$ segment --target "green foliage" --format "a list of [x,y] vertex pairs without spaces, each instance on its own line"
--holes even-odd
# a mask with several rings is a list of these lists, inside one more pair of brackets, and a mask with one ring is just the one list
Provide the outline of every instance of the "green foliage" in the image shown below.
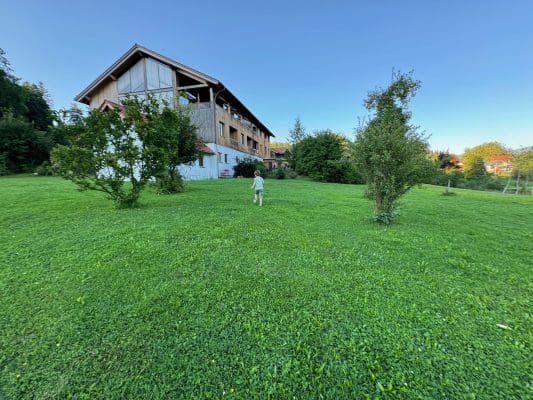
[[161,194],[168,194],[182,192],[184,188],[183,178],[179,172],[178,167],[180,164],[192,162],[196,160],[199,154],[197,143],[198,139],[196,126],[192,122],[189,108],[177,105],[174,110],[167,106],[161,111],[158,130],[161,132],[158,145],[163,149],[166,162],[166,168],[164,172],[156,177],[156,186]]
[[177,169],[173,171],[175,172],[164,174],[156,178],[156,180],[153,186],[154,186],[159,194],[170,194],[183,192],[185,188],[185,184],[183,178]]
[[466,179],[465,174],[462,172],[457,170],[453,170],[448,173],[442,171],[438,173],[434,180],[430,183],[441,186],[448,186],[448,180],[450,180],[450,187],[458,188],[462,188],[474,190],[502,191],[506,183],[506,178],[485,174],[477,177]]
[[[174,111],[166,107],[162,108],[154,97],[150,96],[145,100],[141,101],[134,97],[123,101],[123,109],[115,108],[104,111],[92,110],[87,117],[74,124],[64,124],[60,127],[71,144],[67,146],[61,145],[53,149],[52,157],[61,175],[77,184],[80,190],[94,190],[104,192],[120,209],[137,206],[140,193],[148,181],[156,177],[163,177],[169,164],[168,150],[169,137],[174,133],[168,133],[175,129],[176,117]],[[180,178],[174,178],[168,187],[175,188]]]
[[[344,163],[340,162],[345,156],[348,148],[348,140],[342,135],[341,135],[328,130],[316,132],[313,136],[308,136],[293,146],[291,153],[294,160],[294,168],[297,173],[318,181],[327,181],[327,179],[334,179],[339,175],[337,169]],[[340,161],[336,164],[328,161]],[[351,173],[347,172],[348,176]],[[329,180],[330,182],[335,180]]]
[[533,150],[528,150],[524,151],[519,151],[514,155],[513,160],[513,175],[516,176],[520,175],[522,177],[528,177],[530,180],[533,179]]
[[54,175],[54,170],[52,166],[49,161],[44,161],[42,164],[35,169],[35,174],[36,174],[40,176],[50,176]]
[[15,117],[10,114],[7,114],[0,119],[0,154],[2,155],[4,167],[9,173],[16,173],[33,171],[36,166],[40,165],[43,161],[48,160],[50,148],[54,145],[51,137],[48,133],[35,130],[31,123],[26,121],[19,117]]
[[234,177],[239,177],[254,178],[254,173],[257,169],[261,172],[261,176],[266,177],[266,168],[262,162],[254,158],[250,157],[246,157],[240,161],[233,167],[234,171]]
[[452,170],[449,172],[439,171],[434,177],[433,181],[427,182],[429,183],[442,186],[448,186],[448,180],[450,180],[450,187],[459,187],[460,183],[464,181],[465,178],[463,173],[458,170]]
[[354,155],[357,167],[368,185],[368,196],[374,200],[376,221],[387,223],[393,222],[398,199],[408,191],[410,187],[427,180],[428,172],[432,170],[432,163],[427,156],[428,146],[426,140],[409,122],[411,115],[407,108],[408,102],[420,86],[420,82],[407,75],[398,73],[389,87],[370,92],[365,102],[367,109],[376,111],[374,117],[358,129],[354,151]]
[[474,147],[465,149],[465,150],[461,158],[463,165],[463,169],[466,175],[471,174],[471,169],[479,167],[475,165],[477,164],[480,157],[484,161],[488,161],[491,155],[498,155],[509,154],[509,151],[501,144],[497,142],[488,142]]
[[482,179],[488,175],[485,166],[483,158],[478,156],[474,158],[469,168],[465,170],[465,177],[468,179],[473,179],[477,180]]
[[278,179],[285,179],[286,177],[286,169],[284,168],[278,168],[274,170],[275,178]]
[[[299,117],[297,117],[294,124],[293,128],[289,131],[289,136],[288,140],[290,144],[290,145],[294,145],[298,143],[303,140],[306,136],[306,132],[304,127],[303,126]],[[274,147],[276,146],[272,146],[270,147]]]
[[334,183],[355,184],[362,184],[363,182],[362,178],[355,168],[354,164],[347,159],[343,158],[338,160],[326,160],[322,173],[323,173],[323,181],[328,182]]
[[27,121],[30,121],[37,130],[44,131],[49,130],[54,120],[54,116],[46,98],[47,94],[43,84],[41,82],[37,85],[25,82],[22,86],[23,95],[27,111],[25,111],[23,115]]
[[[0,309],[0,397],[4,400],[49,399],[434,399],[526,399],[531,397],[531,257],[533,197],[458,190],[455,198],[440,196],[442,187],[413,188],[402,200],[402,213],[397,218],[398,226],[380,227],[367,221],[373,205],[362,198],[364,186],[323,184],[302,180],[269,180],[267,209],[252,207],[249,179],[195,181],[188,183],[189,190],[178,196],[159,196],[147,189],[141,195],[147,207],[115,213],[98,193],[77,193],[70,183],[53,177],[0,177],[0,279],[2,302]],[[513,330],[500,329],[496,324],[509,325]]]
[[27,172],[31,171],[38,165],[49,158],[49,152],[54,142],[54,137],[48,133],[54,118],[46,98],[46,92],[42,82],[38,85],[26,83],[19,85],[18,80],[13,75],[4,51],[0,48],[0,154],[2,158],[4,174],[10,173]]
[[8,175],[10,172],[8,168],[7,167],[7,154],[5,153],[0,153],[0,176]]

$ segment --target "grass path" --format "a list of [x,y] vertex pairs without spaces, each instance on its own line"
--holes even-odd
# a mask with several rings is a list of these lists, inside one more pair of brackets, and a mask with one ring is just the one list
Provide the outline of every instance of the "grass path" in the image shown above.
[[[364,187],[289,180],[266,180],[265,207],[253,206],[249,180],[192,181],[183,195],[159,196],[146,191],[139,209],[118,211],[98,193],[78,193],[70,183],[56,178],[10,177],[0,178],[0,399],[79,399],[260,398],[507,399],[531,397],[533,201],[532,197],[457,190],[458,196],[440,197],[441,188],[428,186],[413,190],[404,199],[396,226],[380,227],[368,220],[373,205],[363,198]],[[509,325],[513,330],[498,329],[497,324]]]

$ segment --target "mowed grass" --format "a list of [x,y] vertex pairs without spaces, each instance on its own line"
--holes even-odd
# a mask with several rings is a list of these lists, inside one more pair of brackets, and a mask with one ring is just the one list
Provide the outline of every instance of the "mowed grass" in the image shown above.
[[222,399],[293,399],[523,399],[532,397],[532,331],[533,197],[457,190],[458,196],[441,196],[442,188],[428,186],[416,189],[404,197],[396,226],[384,227],[371,223],[372,204],[363,198],[364,186],[324,184],[295,180],[267,180],[264,208],[252,205],[251,180],[192,181],[184,194],[165,196],[144,192],[141,209],[117,210],[97,192],[76,192],[74,185],[58,178],[10,177],[0,179],[0,399]]

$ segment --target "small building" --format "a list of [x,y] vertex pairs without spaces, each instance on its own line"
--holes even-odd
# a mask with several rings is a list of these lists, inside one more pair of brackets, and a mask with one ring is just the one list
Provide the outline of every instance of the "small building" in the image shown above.
[[265,166],[269,169],[274,169],[288,166],[288,161],[286,155],[288,148],[275,148],[271,147],[270,150],[270,157],[264,160]]
[[119,103],[128,96],[134,95],[142,99],[149,94],[173,104],[188,105],[191,111],[191,117],[198,129],[199,145],[202,156],[194,163],[180,166],[180,171],[185,179],[205,179],[233,176],[233,167],[242,159],[249,157],[261,160],[270,157],[270,140],[274,135],[221,81],[139,45],[135,44],[76,97],[76,101],[86,104],[91,108],[100,108],[106,104]]
[[485,162],[485,167],[488,173],[492,173],[496,175],[509,175],[512,171],[512,155],[501,154],[499,155],[493,155],[489,157],[488,161]]

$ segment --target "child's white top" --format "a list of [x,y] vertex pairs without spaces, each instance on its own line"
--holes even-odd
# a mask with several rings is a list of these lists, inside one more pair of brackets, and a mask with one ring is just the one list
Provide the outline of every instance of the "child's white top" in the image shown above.
[[254,179],[255,189],[258,190],[262,190],[264,186],[264,181],[262,177],[260,176],[256,176]]

